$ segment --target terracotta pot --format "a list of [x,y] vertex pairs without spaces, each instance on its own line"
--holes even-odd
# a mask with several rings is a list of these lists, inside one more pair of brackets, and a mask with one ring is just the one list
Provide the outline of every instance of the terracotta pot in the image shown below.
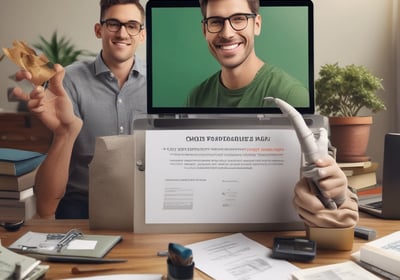
[[366,161],[370,159],[366,154],[369,138],[371,125],[373,121],[371,115],[366,117],[329,117],[330,131],[330,140],[332,145],[337,148],[336,160],[339,162],[357,162]]

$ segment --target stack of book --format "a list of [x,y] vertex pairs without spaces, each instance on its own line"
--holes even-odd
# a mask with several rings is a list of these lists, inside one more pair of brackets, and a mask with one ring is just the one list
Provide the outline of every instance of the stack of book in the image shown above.
[[35,177],[38,167],[44,159],[45,155],[41,153],[30,151],[16,149],[0,148],[0,221],[4,222],[9,221],[30,220],[36,213],[36,202],[33,190],[35,179]]
[[352,256],[360,265],[377,274],[384,277],[384,279],[400,279],[400,231],[395,231],[390,234],[369,242],[361,246],[359,251],[352,254]]
[[358,191],[364,190],[376,187],[377,183],[377,176],[378,162],[367,161],[365,162],[356,162],[342,163],[338,163],[341,168],[347,177],[348,181],[348,185]]

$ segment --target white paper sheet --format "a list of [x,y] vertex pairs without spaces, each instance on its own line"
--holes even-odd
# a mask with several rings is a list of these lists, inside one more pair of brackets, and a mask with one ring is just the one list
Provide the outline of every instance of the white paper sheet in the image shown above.
[[96,240],[82,240],[76,239],[78,240],[73,240],[68,244],[67,249],[72,250],[94,250],[96,246],[97,242]]
[[146,193],[146,223],[279,223],[300,221],[292,205],[293,189],[300,176],[301,151],[295,132],[290,129],[249,129],[247,130],[156,130],[146,132],[146,175],[145,179]]
[[195,267],[217,280],[242,280],[291,279],[291,273],[299,269],[287,261],[274,259],[270,257],[271,251],[270,249],[248,238],[240,233],[219,238],[187,245],[185,247],[192,249]]

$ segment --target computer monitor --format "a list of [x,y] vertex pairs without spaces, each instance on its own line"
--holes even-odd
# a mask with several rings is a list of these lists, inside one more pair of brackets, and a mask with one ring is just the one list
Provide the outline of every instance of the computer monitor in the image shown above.
[[[193,88],[211,75],[220,69],[220,65],[210,53],[205,39],[203,35],[201,22],[202,18],[198,0],[148,0],[146,7],[147,53],[148,104],[148,114],[155,114],[259,114],[280,113],[279,109],[273,106],[267,107],[240,108],[206,107],[199,108],[186,106],[186,98]],[[309,0],[260,0],[260,8],[259,13],[262,17],[262,25],[261,34],[255,38],[255,47],[256,53],[263,61],[279,67],[300,81],[309,91],[307,106],[295,108],[302,114],[313,114],[315,107],[314,103],[313,42],[313,3]]]

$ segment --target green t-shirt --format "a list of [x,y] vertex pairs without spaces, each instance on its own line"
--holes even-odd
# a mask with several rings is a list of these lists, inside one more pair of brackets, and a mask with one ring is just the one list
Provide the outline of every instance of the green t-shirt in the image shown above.
[[266,64],[260,69],[251,83],[243,88],[232,90],[225,88],[220,82],[220,71],[219,71],[193,89],[187,100],[187,107],[245,107],[249,108],[256,107],[267,107],[274,106],[264,100],[265,97],[275,97],[283,100],[296,107],[308,107],[309,99],[309,93],[307,88],[299,81],[289,75],[289,74],[277,67]]

